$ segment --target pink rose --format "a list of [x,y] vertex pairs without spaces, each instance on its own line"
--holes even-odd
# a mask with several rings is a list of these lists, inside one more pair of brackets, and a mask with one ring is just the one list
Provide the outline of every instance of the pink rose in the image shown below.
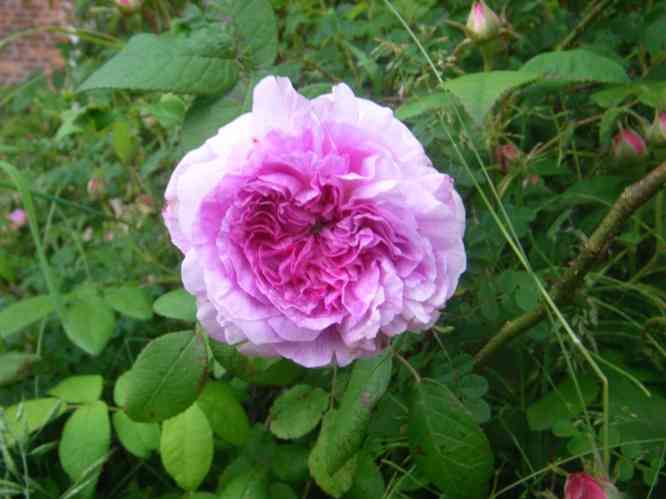
[[620,161],[629,160],[637,158],[641,158],[647,155],[647,147],[643,137],[631,128],[622,129],[615,137],[614,135],[612,147],[614,158]]
[[427,329],[437,321],[441,308],[453,294],[467,263],[463,243],[465,210],[451,178],[434,170],[420,143],[389,109],[357,97],[344,83],[333,87],[333,92],[309,101],[295,91],[287,78],[266,77],[254,88],[253,110],[231,122],[199,148],[187,154],[174,171],[167,188],[163,215],[174,244],[185,254],[181,275],[186,289],[197,298],[199,320],[215,340],[238,345],[243,353],[266,356],[283,356],[305,366],[346,365],[358,357],[376,354],[387,346],[389,338],[405,332]]
[[10,223],[10,227],[14,230],[17,230],[26,225],[27,221],[27,215],[23,209],[16,209],[8,214],[7,217]]
[[619,499],[621,495],[616,488],[611,482],[604,478],[595,479],[590,475],[583,472],[569,474],[565,484],[565,499]]

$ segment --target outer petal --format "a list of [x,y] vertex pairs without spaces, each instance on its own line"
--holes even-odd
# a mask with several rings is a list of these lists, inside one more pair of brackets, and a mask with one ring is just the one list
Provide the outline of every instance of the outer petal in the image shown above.
[[254,89],[252,114],[255,118],[255,131],[262,136],[271,131],[279,130],[292,134],[300,130],[310,115],[311,111],[310,101],[305,98],[295,91],[289,79],[281,77],[268,76],[261,80]]

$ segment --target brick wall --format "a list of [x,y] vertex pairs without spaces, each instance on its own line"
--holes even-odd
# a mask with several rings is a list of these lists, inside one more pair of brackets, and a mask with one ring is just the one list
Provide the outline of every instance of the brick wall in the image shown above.
[[[47,74],[63,66],[64,62],[55,44],[62,41],[64,37],[45,32],[40,32],[26,36],[22,36],[0,50],[0,85],[20,82],[32,73],[41,69]],[[71,11],[69,0],[0,0],[0,41],[13,33],[36,27],[50,25],[65,25]]]

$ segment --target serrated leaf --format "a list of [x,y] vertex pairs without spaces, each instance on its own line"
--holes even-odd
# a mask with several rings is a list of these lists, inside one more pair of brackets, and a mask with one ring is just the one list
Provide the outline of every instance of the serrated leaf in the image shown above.
[[240,40],[239,45],[247,52],[247,56],[254,66],[263,67],[272,65],[277,55],[278,45],[278,31],[276,18],[270,0],[229,0],[225,2],[230,6],[226,10],[231,18],[236,33]]
[[[85,478],[86,473],[91,464],[105,457],[110,449],[111,432],[108,414],[108,408],[104,402],[98,401],[91,404],[87,404],[80,407],[69,418],[64,427],[62,436],[59,446],[59,459],[63,468],[72,481],[76,483]],[[84,490],[83,495],[88,497],[92,495],[101,470],[98,469]]]
[[230,373],[252,384],[261,385],[281,386],[291,384],[304,373],[304,368],[286,359],[267,359],[246,357],[233,346],[212,340],[209,345],[216,360]]
[[181,140],[181,147],[183,151],[190,151],[200,146],[208,139],[216,135],[218,130],[241,115],[243,108],[242,104],[226,96],[222,97],[197,97],[187,111],[183,125]]
[[268,494],[268,486],[265,474],[258,470],[250,470],[239,475],[234,478],[227,484],[219,495],[219,499],[273,499]]
[[345,499],[357,499],[380,498],[384,497],[385,489],[385,484],[384,479],[378,466],[366,452],[359,454],[357,467],[351,488],[345,496]]
[[133,420],[141,422],[158,422],[177,415],[193,404],[196,400],[206,375],[208,359],[204,343],[201,337],[189,331],[168,334],[151,341],[141,353],[127,376],[126,411]]
[[150,455],[152,451],[159,449],[160,443],[160,426],[156,423],[142,423],[131,420],[125,413],[118,411],[113,414],[112,419],[114,428],[122,445],[133,455],[142,459],[147,459]]
[[66,308],[64,315],[64,329],[69,339],[77,346],[90,355],[97,356],[102,352],[111,338],[116,324],[115,317],[112,309],[99,298],[87,297],[86,299],[76,300]]
[[164,422],[161,438],[160,453],[164,467],[180,487],[188,491],[196,490],[208,473],[212,462],[214,450],[213,434],[206,416],[197,404],[193,404],[184,412]]
[[38,296],[26,299],[8,306],[0,311],[0,337],[6,338],[32,324],[37,321],[45,318],[53,312],[54,308],[53,302],[49,296]]
[[151,319],[153,315],[152,304],[148,292],[143,288],[132,286],[122,286],[120,287],[110,288],[105,291],[104,299],[112,308],[121,314],[139,320],[147,320]]
[[384,394],[389,385],[392,369],[391,351],[387,350],[382,354],[372,358],[360,359],[355,362],[350,379],[337,412],[339,416],[330,424],[334,424],[335,439],[333,445],[326,450],[327,472],[332,475],[359,451],[370,421],[371,411]]
[[270,411],[271,418],[270,429],[277,436],[284,439],[293,439],[302,437],[314,429],[321,419],[328,406],[329,400],[328,394],[322,388],[315,388],[308,385],[296,385],[278,397],[274,402]]
[[569,82],[588,82],[621,83],[629,82],[629,78],[621,65],[612,60],[585,49],[572,49],[574,50],[550,52],[537,55],[522,66],[521,71],[536,73],[548,78],[563,80]]
[[223,93],[234,85],[238,77],[238,68],[230,53],[231,39],[217,24],[216,27],[197,31],[190,37],[166,35],[158,36],[147,34],[136,34],[121,51],[96,71],[79,87],[79,91],[104,88],[153,91],[206,95],[214,95]]
[[39,430],[48,423],[64,413],[66,406],[61,400],[54,398],[41,398],[22,402],[8,407],[4,412],[4,421],[6,425],[5,440],[10,447],[17,441],[23,441],[27,438],[29,434]]
[[59,398],[66,402],[76,404],[94,402],[100,399],[103,388],[103,377],[99,375],[81,375],[67,378],[48,391],[49,395]]
[[8,352],[0,354],[0,386],[4,386],[20,380],[24,378],[30,373],[32,365],[40,360],[40,359],[37,355],[18,352]]
[[185,290],[181,288],[169,292],[161,296],[154,302],[153,307],[155,313],[164,317],[181,320],[189,322],[196,322],[196,301],[194,297]]
[[489,482],[493,474],[493,456],[489,442],[482,430],[467,410],[444,385],[428,381],[414,385],[410,408],[408,433],[411,451],[418,469],[450,499],[477,499],[487,494]]
[[470,74],[446,81],[444,87],[458,99],[475,123],[481,124],[496,102],[509,92],[517,88],[537,80],[538,76],[535,72],[526,70],[522,71],[495,71]]
[[599,391],[599,383],[591,376],[583,376],[578,378],[578,382],[583,399],[582,403],[579,397],[574,380],[570,379],[560,384],[553,390],[527,408],[527,418],[530,429],[534,431],[543,431],[551,428],[560,420],[573,418],[583,411],[584,407],[596,399]]
[[250,424],[245,410],[237,399],[232,389],[225,382],[218,381],[207,383],[199,398],[197,403],[207,417],[215,434],[227,442],[237,446],[243,446],[249,437]]
[[324,416],[319,437],[316,442],[310,454],[308,461],[308,465],[312,476],[321,489],[335,498],[341,498],[352,486],[353,478],[356,471],[357,461],[356,456],[353,456],[347,461],[333,474],[329,473],[331,458],[331,453],[336,452],[335,447],[338,445],[336,441],[338,437],[335,428],[339,415],[337,411],[331,410]]

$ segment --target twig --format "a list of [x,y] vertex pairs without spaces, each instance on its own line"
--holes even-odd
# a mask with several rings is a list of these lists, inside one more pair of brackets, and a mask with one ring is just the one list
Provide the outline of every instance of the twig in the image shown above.
[[565,39],[556,46],[555,50],[564,50],[585,30],[590,23],[598,19],[597,15],[602,11],[611,0],[601,0],[596,6],[592,7],[588,13]]
[[[553,297],[554,303],[561,303],[571,298],[587,273],[602,259],[604,252],[610,241],[626,221],[636,210],[650,199],[661,189],[666,185],[666,163],[663,163],[639,181],[627,187],[613,205],[606,216],[585,244],[582,250],[562,279],[553,287],[549,294]],[[476,355],[475,360],[476,365],[483,364],[506,343],[525,332],[545,318],[547,311],[546,305],[542,303],[532,310],[505,324],[502,328]]]

